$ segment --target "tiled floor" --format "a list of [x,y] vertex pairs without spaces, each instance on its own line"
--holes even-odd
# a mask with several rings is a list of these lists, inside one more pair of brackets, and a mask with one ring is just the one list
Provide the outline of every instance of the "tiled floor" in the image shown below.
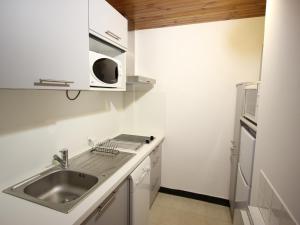
[[150,218],[150,225],[232,225],[229,209],[228,207],[221,206],[197,200],[190,199],[171,195],[159,193],[151,209]]

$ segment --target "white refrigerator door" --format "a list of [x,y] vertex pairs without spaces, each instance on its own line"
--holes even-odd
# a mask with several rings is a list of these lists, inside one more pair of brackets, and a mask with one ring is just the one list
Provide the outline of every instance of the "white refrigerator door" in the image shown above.
[[252,171],[253,163],[254,156],[255,146],[256,139],[243,127],[241,129],[240,154],[239,162],[241,171],[241,172],[247,184],[250,186],[251,184]]

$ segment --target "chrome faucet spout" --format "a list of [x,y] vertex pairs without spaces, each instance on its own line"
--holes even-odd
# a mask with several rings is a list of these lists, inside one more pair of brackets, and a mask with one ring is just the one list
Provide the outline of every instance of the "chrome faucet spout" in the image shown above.
[[53,159],[59,162],[62,168],[67,169],[69,166],[68,151],[68,149],[64,149],[60,151],[60,152],[62,156],[60,158],[59,156],[55,154],[53,157]]

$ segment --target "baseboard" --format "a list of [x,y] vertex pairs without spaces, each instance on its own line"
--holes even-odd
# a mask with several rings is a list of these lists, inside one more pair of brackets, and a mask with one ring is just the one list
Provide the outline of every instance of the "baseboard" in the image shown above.
[[221,198],[206,195],[190,192],[184,191],[182,190],[172,189],[164,187],[160,187],[160,188],[159,192],[169,194],[178,196],[183,197],[199,200],[203,201],[220,205],[229,207],[229,200]]

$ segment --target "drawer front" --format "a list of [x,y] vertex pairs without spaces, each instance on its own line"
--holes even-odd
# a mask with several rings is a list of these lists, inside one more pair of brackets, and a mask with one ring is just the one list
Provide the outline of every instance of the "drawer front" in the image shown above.
[[128,29],[128,20],[124,17],[116,10],[104,0],[89,0],[89,24],[90,32],[95,35],[119,47],[127,49]]

